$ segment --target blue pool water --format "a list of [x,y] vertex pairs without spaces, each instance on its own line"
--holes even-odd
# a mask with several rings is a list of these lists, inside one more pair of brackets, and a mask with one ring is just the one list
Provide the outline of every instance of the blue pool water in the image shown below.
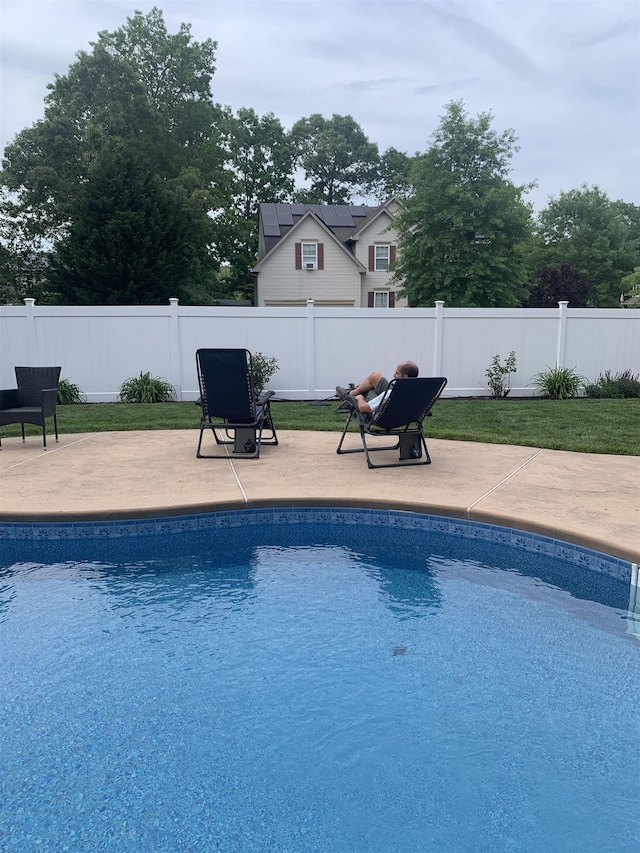
[[139,853],[238,851],[242,853],[407,853],[416,851],[637,852],[640,848],[640,642],[628,629],[629,580],[615,565],[610,573],[584,568],[573,554],[554,556],[510,544],[420,526],[404,514],[404,524],[330,523],[299,514],[279,523],[258,518],[170,535],[113,527],[22,540],[3,539],[0,579],[0,851]]

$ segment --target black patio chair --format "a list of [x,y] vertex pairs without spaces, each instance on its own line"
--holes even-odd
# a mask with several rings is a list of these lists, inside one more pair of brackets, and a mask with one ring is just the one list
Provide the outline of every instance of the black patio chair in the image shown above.
[[[384,398],[374,413],[361,413],[354,398],[346,397],[349,413],[337,449],[338,454],[364,452],[368,468],[394,467],[417,464],[430,464],[431,460],[424,435],[423,423],[447,384],[447,379],[443,377],[427,377],[423,378],[404,378],[392,380]],[[343,443],[352,419],[357,424],[363,447],[344,449]],[[369,453],[382,450],[399,450],[399,461],[374,464]],[[368,439],[390,438],[395,437],[396,443],[377,446],[368,443]]]
[[[217,445],[233,445],[233,455],[240,457],[258,458],[262,444],[277,445],[278,441],[271,414],[270,401],[274,391],[264,391],[257,396],[254,389],[251,353],[245,349],[197,349],[196,362],[199,382],[201,414],[200,431],[196,455],[199,458],[229,458],[226,451],[210,455],[201,452],[204,429],[211,429]],[[263,430],[267,430],[267,438],[263,439]]]
[[25,423],[41,426],[43,437],[43,446],[46,451],[46,418],[53,417],[55,440],[58,441],[57,417],[56,412],[58,383],[62,367],[21,367],[15,366],[17,388],[0,390],[0,426],[17,423],[21,424],[23,443],[25,439]]

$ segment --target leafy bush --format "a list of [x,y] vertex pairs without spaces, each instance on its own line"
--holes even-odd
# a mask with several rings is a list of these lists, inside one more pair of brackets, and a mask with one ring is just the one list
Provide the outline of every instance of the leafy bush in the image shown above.
[[58,383],[57,402],[58,405],[66,405],[83,403],[86,399],[82,393],[78,385],[65,378],[61,378]]
[[631,398],[640,397],[640,377],[629,370],[622,371],[612,376],[608,369],[604,374],[600,374],[598,380],[594,383],[585,385],[585,392],[587,396],[599,398]]
[[583,377],[576,373],[575,368],[558,367],[551,368],[538,374],[534,378],[534,384],[542,395],[549,398],[558,400],[576,397],[580,389],[585,381]]
[[139,376],[127,379],[121,385],[118,397],[119,402],[132,403],[147,403],[170,402],[175,400],[176,396],[174,387],[167,380],[151,376],[151,372],[141,372]]
[[254,390],[256,394],[260,394],[270,379],[279,369],[277,359],[273,357],[264,356],[261,352],[257,352],[252,355],[252,366]]
[[573,308],[586,306],[591,284],[573,267],[567,263],[563,263],[556,265],[549,265],[541,267],[534,271],[527,285],[528,294],[523,301],[523,307],[557,308],[559,300],[567,300]]
[[511,351],[504,364],[501,364],[499,355],[496,354],[493,358],[490,366],[485,372],[488,387],[491,392],[491,397],[495,399],[506,397],[511,392],[509,375],[516,370],[517,365],[516,360],[515,351]]

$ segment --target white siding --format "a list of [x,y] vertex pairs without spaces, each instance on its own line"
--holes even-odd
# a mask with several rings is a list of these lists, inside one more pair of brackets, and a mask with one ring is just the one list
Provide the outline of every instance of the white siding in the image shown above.
[[[393,219],[384,211],[360,233],[355,252],[358,259],[368,270],[369,258],[369,246],[379,244],[395,245],[397,250],[399,236],[397,230],[392,225]],[[368,307],[368,292],[377,290],[397,291],[399,285],[391,282],[392,273],[379,271],[369,271],[363,277],[360,298],[360,307]],[[396,298],[395,308],[407,307],[407,298],[400,299]]]
[[[284,237],[269,257],[264,259],[258,277],[258,307],[281,305],[305,305],[308,299],[314,299],[318,305],[358,306],[360,298],[360,273],[357,265],[346,250],[312,218],[308,218],[298,227]],[[295,270],[295,246],[296,242],[316,242],[324,244],[324,270]]]

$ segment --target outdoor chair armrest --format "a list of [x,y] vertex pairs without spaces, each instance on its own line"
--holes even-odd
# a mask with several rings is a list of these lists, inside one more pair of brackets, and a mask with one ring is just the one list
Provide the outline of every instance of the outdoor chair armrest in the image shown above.
[[258,396],[257,401],[257,405],[262,405],[272,398],[275,393],[273,390],[262,390]]
[[0,391],[0,409],[16,408],[20,406],[20,401],[18,389],[4,389]]
[[57,388],[50,389],[42,389],[42,403],[43,413],[45,416],[54,415],[56,411],[57,397]]

